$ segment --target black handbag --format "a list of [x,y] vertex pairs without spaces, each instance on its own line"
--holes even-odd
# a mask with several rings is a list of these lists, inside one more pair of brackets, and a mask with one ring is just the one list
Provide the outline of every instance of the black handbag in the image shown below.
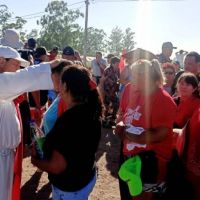
[[140,156],[142,164],[141,171],[141,178],[143,183],[147,183],[152,184],[157,182],[158,172],[158,160],[155,152],[150,150],[151,151],[144,151],[139,153],[138,155]]

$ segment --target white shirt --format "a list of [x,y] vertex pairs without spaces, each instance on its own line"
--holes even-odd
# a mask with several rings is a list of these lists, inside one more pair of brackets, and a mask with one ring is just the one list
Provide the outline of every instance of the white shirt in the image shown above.
[[31,66],[16,72],[6,72],[0,74],[0,148],[8,148],[12,149],[17,147],[21,141],[20,134],[20,124],[18,118],[16,109],[14,104],[12,100],[25,92],[27,92],[44,89],[52,89],[53,85],[51,77],[51,71],[49,63],[45,63],[35,66]]
[[180,64],[183,69],[184,65],[184,59],[187,53],[188,52],[185,52],[181,54],[179,53],[176,54],[176,59]]
[[[102,73],[99,65],[97,63],[95,58],[94,60],[92,60],[91,66],[92,70],[92,74],[93,76],[97,76],[101,77],[102,75]],[[101,59],[100,63],[101,61],[101,65],[102,64],[106,66],[106,61],[103,59]]]

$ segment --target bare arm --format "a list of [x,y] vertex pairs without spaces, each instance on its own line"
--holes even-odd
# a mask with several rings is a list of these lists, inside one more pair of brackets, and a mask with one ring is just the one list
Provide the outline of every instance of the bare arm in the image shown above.
[[126,129],[126,127],[122,121],[121,121],[116,125],[115,134],[117,134],[121,139],[122,140],[127,139],[136,143],[141,144],[148,144],[157,143],[163,141],[166,137],[169,130],[169,128],[163,127],[159,127],[152,130],[146,130],[144,131],[139,135],[127,132]]
[[31,163],[41,169],[41,170],[55,174],[59,174],[63,172],[66,168],[67,167],[67,163],[65,159],[62,154],[61,155],[58,151],[54,150],[52,156],[50,160],[39,160],[34,158],[36,157],[32,156],[31,159]]
[[41,63],[40,65],[32,66],[19,70],[16,72],[5,72],[0,74],[0,86],[1,84],[0,91],[0,100],[12,100],[25,92],[29,92],[39,90],[44,90],[53,89],[53,85],[51,75],[51,69],[57,66],[58,66],[59,63],[63,61],[64,60],[56,60],[49,63]]
[[169,130],[169,128],[164,127],[160,127],[158,128],[157,128],[153,130],[147,130],[143,132],[139,135],[133,134],[128,132],[124,130],[125,132],[125,138],[126,138],[131,141],[141,144],[147,144],[158,143],[164,140],[166,137]]

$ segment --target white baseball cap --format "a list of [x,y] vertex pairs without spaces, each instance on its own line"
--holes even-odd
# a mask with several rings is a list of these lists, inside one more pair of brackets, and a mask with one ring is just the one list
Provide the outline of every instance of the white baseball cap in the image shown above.
[[7,58],[11,58],[17,60],[21,62],[21,66],[24,67],[30,66],[28,65],[31,64],[27,61],[21,58],[20,54],[14,49],[10,47],[6,46],[0,46],[0,57]]
[[9,29],[5,30],[3,38],[1,39],[0,40],[1,45],[7,46],[11,47],[15,49],[20,49],[22,48],[24,44],[23,43],[20,39],[19,33],[14,29]]

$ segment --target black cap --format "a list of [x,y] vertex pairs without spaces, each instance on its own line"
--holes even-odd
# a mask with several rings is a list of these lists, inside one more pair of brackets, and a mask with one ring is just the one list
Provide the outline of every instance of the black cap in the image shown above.
[[175,49],[177,49],[177,47],[174,47],[172,43],[170,42],[165,42],[162,44],[162,48]]
[[68,55],[75,56],[75,52],[73,48],[69,46],[66,46],[63,50],[63,55]]
[[38,58],[42,56],[43,55],[49,55],[45,47],[39,47],[37,48],[36,49],[35,54],[36,58]]

